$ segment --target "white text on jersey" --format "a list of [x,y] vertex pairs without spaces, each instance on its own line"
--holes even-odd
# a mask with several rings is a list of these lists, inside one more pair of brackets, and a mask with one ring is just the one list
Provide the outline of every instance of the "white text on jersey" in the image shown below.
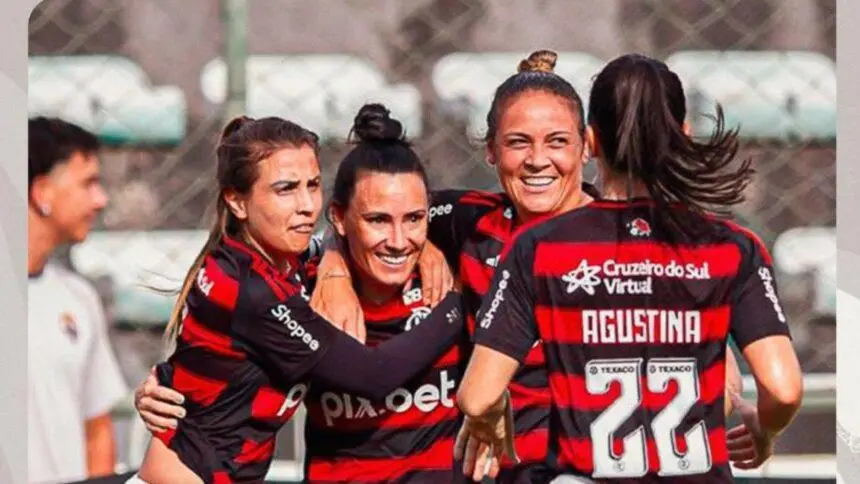
[[271,310],[271,314],[285,325],[290,332],[291,337],[298,339],[308,346],[313,351],[317,351],[319,347],[319,343],[310,333],[306,331],[304,327],[292,318],[290,314],[290,310],[285,304],[279,304]]
[[583,344],[631,344],[635,343],[654,344],[697,344],[701,342],[701,315],[699,311],[644,309],[606,309],[602,310],[582,310],[582,324]]
[[436,409],[441,402],[442,407],[451,408],[455,407],[451,393],[456,385],[456,381],[448,378],[448,370],[443,370],[439,375],[439,384],[426,383],[420,386],[413,392],[401,387],[390,393],[383,401],[376,404],[367,399],[344,393],[325,392],[319,397],[324,418],[328,426],[335,426],[334,419],[370,419],[391,413],[404,413],[414,406],[422,412],[429,413]]

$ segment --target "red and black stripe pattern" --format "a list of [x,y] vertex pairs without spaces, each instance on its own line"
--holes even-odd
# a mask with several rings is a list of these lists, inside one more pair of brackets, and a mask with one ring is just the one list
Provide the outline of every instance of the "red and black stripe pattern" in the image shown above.
[[704,240],[690,240],[679,234],[671,245],[653,235],[650,205],[646,202],[624,203],[600,201],[533,227],[517,237],[510,251],[506,252],[478,318],[476,341],[526,362],[534,340],[543,341],[552,402],[550,453],[558,470],[614,482],[732,482],[728,459],[723,411],[726,342],[730,332],[741,348],[760,337],[789,334],[771,275],[769,255],[759,240],[733,226],[707,220],[713,229]]
[[[159,382],[185,395],[187,416],[179,422],[178,429],[154,435],[175,451],[183,462],[207,483],[261,482],[267,472],[273,455],[276,433],[293,415],[303,400],[308,387],[301,379],[302,368],[295,367],[296,380],[290,381],[274,381],[251,346],[236,336],[236,329],[246,320],[256,319],[243,314],[244,299],[287,301],[301,290],[293,273],[278,272],[249,247],[231,239],[225,239],[206,259],[188,296],[175,352],[168,361],[158,366]],[[280,344],[289,346],[288,338],[282,338]]]
[[[489,207],[474,224],[474,231],[463,243],[459,261],[459,274],[468,311],[467,323],[471,333],[475,331],[475,314],[486,296],[502,251],[514,232],[514,209],[509,199],[503,195],[472,193],[462,197],[460,204]],[[547,457],[549,416],[551,400],[542,344],[539,340],[527,354],[522,365],[509,386],[515,418],[515,442],[523,469],[545,463]],[[516,481],[524,477],[518,471],[516,479],[512,474],[513,462],[506,458],[502,462],[504,471],[501,477],[503,482]]]
[[[373,401],[313,385],[306,401],[308,416],[305,435],[306,447],[305,474],[310,482],[413,483],[444,483],[453,481],[453,443],[461,421],[455,402],[456,389],[461,377],[461,346],[467,342],[465,336],[429,367],[426,373],[392,392],[382,401]],[[419,280],[415,277],[412,289],[380,306],[363,300],[364,317],[367,328],[367,345],[374,346],[411,329],[422,322],[431,311],[423,303]]]
[[[434,193],[434,207],[429,228],[429,239],[442,250],[459,275],[467,308],[467,322],[470,332],[474,334],[476,314],[488,292],[502,251],[517,228],[515,207],[507,195],[478,191],[446,190]],[[517,467],[506,457],[501,463],[502,471],[497,481],[501,483],[530,482],[541,477],[548,455],[550,403],[551,399],[542,342],[537,341],[524,360],[509,386],[515,418],[515,442],[521,462]],[[582,189],[596,197],[595,188],[586,184]]]

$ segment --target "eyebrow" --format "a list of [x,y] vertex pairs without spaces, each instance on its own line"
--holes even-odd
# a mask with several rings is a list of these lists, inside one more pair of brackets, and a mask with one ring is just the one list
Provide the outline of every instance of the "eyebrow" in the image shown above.
[[380,217],[378,216],[387,217],[392,217],[391,213],[376,211],[370,211],[366,212],[362,212],[359,214],[363,217]]
[[275,189],[293,186],[300,184],[298,180],[278,180],[270,184],[271,188]]
[[[528,137],[531,136],[527,133],[519,131],[511,131],[504,133],[504,136],[524,136]],[[572,132],[567,130],[557,130],[547,134],[547,136],[562,134],[572,134]]]
[[[367,211],[365,212],[359,212],[362,217],[378,216],[393,217],[395,216],[390,213],[382,211]],[[415,215],[422,215],[427,213],[427,209],[423,208],[403,213],[404,216]]]
[[510,132],[504,133],[503,137],[507,138],[510,137],[525,137],[530,138],[531,136],[525,133],[516,131],[514,131]]

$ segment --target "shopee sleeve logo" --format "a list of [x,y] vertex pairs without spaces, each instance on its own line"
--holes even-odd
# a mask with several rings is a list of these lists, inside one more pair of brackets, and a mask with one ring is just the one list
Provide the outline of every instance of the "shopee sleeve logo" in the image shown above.
[[511,276],[510,272],[507,270],[503,270],[501,275],[502,277],[494,296],[488,309],[481,319],[480,327],[484,329],[488,329],[492,323],[494,317],[500,306],[505,301],[505,291],[508,286],[508,282]]
[[428,214],[428,221],[432,221],[435,217],[439,216],[450,215],[453,209],[453,204],[444,204],[431,207]]
[[786,323],[786,318],[773,283],[774,279],[769,267],[763,266],[758,269],[758,274],[763,284],[764,288],[765,296],[773,305],[774,310],[780,322]]
[[319,350],[319,341],[312,336],[302,325],[292,318],[290,309],[284,304],[279,304],[271,309],[271,314],[279,321],[287,327],[290,336],[301,341],[313,351]]

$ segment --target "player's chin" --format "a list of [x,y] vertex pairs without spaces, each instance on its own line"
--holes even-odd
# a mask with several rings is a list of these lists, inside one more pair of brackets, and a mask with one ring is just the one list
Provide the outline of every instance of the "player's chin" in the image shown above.
[[83,223],[78,226],[73,229],[74,230],[69,231],[67,237],[70,243],[79,243],[84,241],[89,235],[93,227],[93,223]]
[[520,205],[525,212],[536,216],[541,216],[551,214],[558,205],[559,196],[557,192],[552,193],[532,194],[524,194],[519,198]]
[[284,240],[284,252],[294,254],[299,254],[304,252],[308,249],[312,235],[312,233],[291,232]]

